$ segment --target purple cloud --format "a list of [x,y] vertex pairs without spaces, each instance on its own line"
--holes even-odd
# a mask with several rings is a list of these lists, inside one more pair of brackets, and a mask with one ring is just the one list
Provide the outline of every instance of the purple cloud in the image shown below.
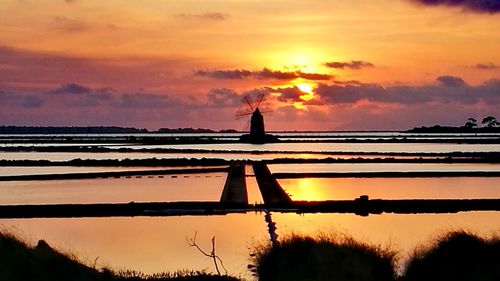
[[62,86],[51,91],[49,92],[56,94],[67,94],[65,93],[74,94],[87,94],[93,91],[92,90],[92,89],[88,87],[84,86],[74,83],[71,83],[63,85]]
[[447,104],[452,103],[456,103],[465,105],[476,104],[482,101],[488,104],[500,104],[500,80],[491,80],[477,86],[469,86],[460,77],[446,76],[441,76],[437,78],[438,84],[434,85],[413,86],[407,85],[401,85],[385,87],[377,84],[339,84],[335,83],[331,84],[319,84],[315,91],[316,95],[320,97],[320,101],[325,105],[340,104],[352,104],[364,100],[375,102],[410,105],[436,103]]
[[461,7],[463,9],[469,11],[483,13],[490,13],[492,14],[500,12],[500,0],[409,0],[422,5],[433,6]]
[[444,86],[451,87],[462,87],[466,85],[465,81],[462,78],[454,76],[444,75],[446,76],[440,76],[435,80],[439,83]]

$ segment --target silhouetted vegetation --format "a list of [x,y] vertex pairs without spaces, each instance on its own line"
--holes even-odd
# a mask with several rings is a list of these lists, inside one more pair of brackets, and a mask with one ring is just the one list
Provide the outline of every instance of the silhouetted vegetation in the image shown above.
[[[462,231],[446,233],[435,242],[425,247],[417,248],[407,264],[402,276],[396,276],[396,253],[389,249],[360,242],[344,235],[330,235],[324,234],[314,237],[293,235],[283,238],[274,246],[261,244],[254,247],[250,269],[262,281],[272,280],[299,281],[333,280],[338,281],[346,280],[355,281],[373,280],[380,281],[388,280],[411,281],[417,280],[464,281],[493,281],[500,280],[500,237],[487,239]],[[82,264],[73,257],[59,253],[42,240],[33,248],[12,236],[0,233],[0,280],[5,281],[30,280],[39,281],[77,280],[96,281],[162,281],[172,280],[181,281],[202,280],[213,281],[218,280],[237,281],[241,279],[230,276],[220,276],[202,271],[183,271],[148,275],[137,271],[129,270],[115,272],[109,269],[98,269]]]
[[406,132],[413,133],[500,133],[500,122],[498,122],[494,116],[488,116],[482,119],[481,123],[484,127],[479,127],[475,118],[468,118],[466,122],[463,126],[456,127],[452,126],[446,126],[436,125],[429,127],[416,127]]
[[356,280],[360,281],[369,280],[379,281],[390,280],[395,280],[395,253],[389,250],[355,241],[351,238],[336,236],[323,235],[315,238],[296,235],[292,235],[281,240],[279,244],[273,247],[269,246],[259,247],[254,255],[252,268],[260,281],[275,280],[293,281],[298,280],[319,281],[336,280],[340,281],[347,280]]
[[408,262],[406,271],[402,280],[406,281],[429,280],[452,281],[489,281],[500,280],[500,241],[499,237],[490,239],[481,238],[473,234],[462,231],[447,233],[434,244],[427,248],[416,251]]
[[82,281],[168,281],[236,281],[240,279],[229,276],[219,276],[204,272],[192,271],[184,271],[172,273],[162,273],[149,275],[134,271],[126,271],[114,272],[108,269],[96,269],[83,264],[76,260],[76,259],[60,253],[52,248],[41,239],[36,246],[32,247],[10,235],[0,234],[0,280],[5,281]]

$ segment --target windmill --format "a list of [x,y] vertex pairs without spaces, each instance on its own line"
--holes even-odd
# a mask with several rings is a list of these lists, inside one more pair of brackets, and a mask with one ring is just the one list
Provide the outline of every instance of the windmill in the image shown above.
[[275,136],[265,133],[264,118],[263,114],[267,111],[261,111],[259,108],[264,100],[264,95],[260,94],[253,102],[249,96],[245,96],[243,99],[245,109],[242,111],[236,113],[237,120],[238,119],[246,118],[250,115],[250,130],[249,134],[242,135],[239,141],[252,143],[257,144],[262,144],[268,142],[275,142],[278,140]]

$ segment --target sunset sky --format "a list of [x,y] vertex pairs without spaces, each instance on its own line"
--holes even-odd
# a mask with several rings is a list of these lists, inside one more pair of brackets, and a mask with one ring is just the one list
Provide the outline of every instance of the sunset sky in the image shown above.
[[149,129],[186,127],[218,129],[231,128],[242,130],[247,121],[235,119],[236,112],[241,109],[243,96],[265,94],[266,126],[268,130],[397,130],[432,124],[461,125],[471,116],[479,120],[490,114],[500,119],[500,0],[355,0],[351,1],[329,0],[156,0],[136,1],[114,0],[0,0],[0,125],[130,126]]

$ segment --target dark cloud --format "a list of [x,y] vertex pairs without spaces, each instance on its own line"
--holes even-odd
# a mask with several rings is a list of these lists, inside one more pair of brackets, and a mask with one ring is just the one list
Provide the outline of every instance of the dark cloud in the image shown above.
[[329,62],[325,63],[325,66],[332,68],[342,69],[346,68],[353,69],[357,70],[363,68],[372,67],[375,65],[369,62],[357,60],[353,60],[349,62]]
[[69,83],[49,91],[48,93],[57,95],[64,98],[63,100],[67,102],[68,105],[79,107],[84,107],[97,106],[104,103],[105,104],[110,101],[115,99],[114,90],[110,88],[104,88],[94,89],[89,87],[74,83]]
[[290,87],[280,88],[274,91],[281,94],[276,98],[280,101],[289,103],[292,102],[302,101],[299,97],[305,94],[305,93],[301,91],[298,87],[294,86],[295,87]]
[[199,76],[204,76],[217,79],[243,79],[253,74],[251,73],[253,72],[246,70],[218,70],[210,71],[198,70],[195,74]]
[[452,76],[444,75],[446,76],[440,76],[435,80],[439,83],[444,86],[451,87],[462,87],[466,85],[465,81],[461,78],[460,77]]
[[251,76],[260,79],[290,80],[300,78],[308,80],[328,80],[334,77],[330,74],[312,73],[306,73],[299,70],[297,71],[280,71],[272,70],[267,68],[263,68],[262,70],[257,71],[243,70],[245,69],[237,70],[215,70],[211,71],[199,70],[195,74],[199,76],[203,76],[218,79],[242,79],[247,78]]
[[468,11],[484,13],[491,13],[491,14],[500,12],[500,0],[409,0],[422,5],[435,6],[462,7],[461,8]]
[[202,20],[221,21],[226,20],[230,17],[228,15],[218,12],[209,12],[211,13],[193,14],[178,14],[177,17],[190,20],[191,19]]
[[213,89],[208,92],[207,96],[208,100],[208,104],[212,106],[239,106],[241,103],[242,96],[241,96],[235,91],[231,89],[225,88],[216,88],[218,89]]
[[479,63],[475,65],[475,69],[476,68],[484,70],[493,70],[500,69],[500,66],[493,63]]
[[74,83],[71,83],[63,85],[60,87],[50,91],[51,93],[58,94],[87,94],[92,92],[92,89],[88,87],[84,86]]
[[258,71],[254,72],[254,75],[260,79],[268,79],[287,80],[291,80],[297,78],[298,78],[298,72],[292,72],[274,71],[267,68],[265,68],[260,71]]
[[438,78],[439,83],[435,85],[412,86],[408,85],[401,85],[385,87],[377,84],[324,84],[320,83],[315,90],[320,102],[326,105],[339,104],[352,104],[364,100],[375,102],[410,105],[436,103],[443,104],[456,103],[466,105],[475,104],[482,102],[489,104],[500,104],[500,80],[491,80],[477,86],[468,86],[461,78],[450,76],[442,76]]

